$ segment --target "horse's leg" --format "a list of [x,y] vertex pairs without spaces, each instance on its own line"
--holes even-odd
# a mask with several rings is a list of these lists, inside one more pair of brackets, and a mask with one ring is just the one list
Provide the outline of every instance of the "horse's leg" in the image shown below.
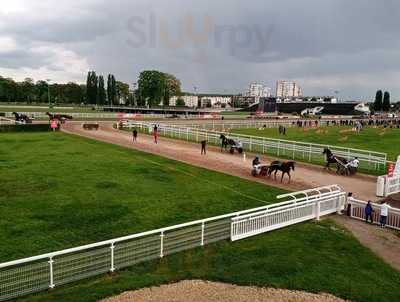
[[288,172],[289,180],[289,185],[291,182],[291,178],[290,171]]
[[282,171],[281,180],[281,184],[283,181],[283,179],[286,172]]
[[278,171],[278,169],[276,169],[274,174],[274,178],[276,181],[276,175]]

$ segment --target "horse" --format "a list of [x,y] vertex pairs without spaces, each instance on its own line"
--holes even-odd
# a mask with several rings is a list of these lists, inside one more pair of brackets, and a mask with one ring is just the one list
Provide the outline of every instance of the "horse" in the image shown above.
[[227,146],[229,145],[234,146],[236,146],[236,142],[232,139],[227,138],[223,133],[222,135],[221,133],[220,138],[222,142],[221,147],[221,153],[224,149],[227,150]]
[[63,123],[64,123],[66,119],[73,119],[73,117],[69,115],[61,114],[53,114],[49,112],[45,112],[47,113],[45,114],[49,116],[49,121],[50,121],[54,119],[60,120],[62,124]]
[[334,155],[329,148],[324,148],[322,155],[323,153],[326,157],[326,161],[325,169],[331,170],[330,169],[330,165],[331,163],[335,163],[337,164],[337,168],[336,173],[340,173],[339,172],[348,162],[345,158],[337,156]]
[[293,161],[282,162],[278,161],[273,161],[269,167],[268,170],[268,176],[270,177],[273,172],[275,172],[274,175],[275,181],[276,179],[276,175],[278,171],[282,171],[281,182],[282,184],[284,176],[286,174],[288,174],[289,180],[289,184],[291,180],[290,170],[295,170],[295,162]]
[[31,123],[31,119],[26,115],[17,113],[18,112],[13,112],[14,117],[15,115],[15,120],[16,122],[27,123]]

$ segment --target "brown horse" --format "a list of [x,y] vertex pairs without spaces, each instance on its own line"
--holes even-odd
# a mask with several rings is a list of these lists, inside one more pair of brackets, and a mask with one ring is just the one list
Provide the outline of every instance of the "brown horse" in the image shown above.
[[290,170],[295,170],[295,162],[293,161],[282,162],[278,161],[273,161],[269,167],[268,170],[268,176],[270,177],[273,172],[275,172],[274,175],[275,181],[276,179],[276,175],[278,171],[281,171],[282,173],[281,180],[281,184],[283,181],[284,175],[287,174],[289,178],[289,184],[291,180]]
[[64,123],[65,120],[68,119],[70,120],[74,118],[73,117],[69,115],[61,114],[53,114],[49,112],[46,112],[46,115],[50,116],[49,117],[50,122],[51,120],[56,119],[60,121],[62,122],[60,123]]

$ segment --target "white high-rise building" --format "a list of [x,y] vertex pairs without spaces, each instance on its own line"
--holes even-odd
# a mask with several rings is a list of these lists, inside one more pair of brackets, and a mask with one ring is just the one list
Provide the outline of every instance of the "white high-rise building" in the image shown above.
[[250,83],[249,89],[246,94],[246,96],[255,97],[270,97],[271,95],[271,88],[267,87],[266,86],[262,84],[252,83],[251,85]]
[[283,80],[281,81],[277,81],[276,90],[276,97],[284,98],[289,97],[298,97],[302,96],[302,91],[301,89],[295,81],[287,81]]

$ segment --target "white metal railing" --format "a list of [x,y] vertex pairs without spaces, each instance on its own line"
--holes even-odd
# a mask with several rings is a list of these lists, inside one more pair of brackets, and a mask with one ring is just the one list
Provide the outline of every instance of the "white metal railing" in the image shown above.
[[265,209],[270,206],[265,206],[248,210],[210,218],[150,231],[78,247],[27,258],[0,264],[0,301],[11,299],[28,294],[100,274],[110,272],[148,260],[164,257],[166,255],[192,248],[201,246],[221,240],[230,239],[230,218],[235,216]]
[[[365,208],[368,202],[359,200],[352,198],[348,198],[348,203],[350,206],[350,216],[355,219],[364,220],[366,219],[365,212]],[[388,212],[388,218],[387,216],[386,226],[393,229],[400,230],[400,209],[394,208],[390,208]],[[372,213],[373,219],[373,224],[379,224],[380,218],[380,213],[381,205],[375,203],[371,203],[374,210],[373,215]]]
[[393,194],[400,193],[400,175],[396,175],[398,176],[388,177],[386,177],[385,182],[385,196],[388,196]]
[[[94,119],[98,118],[103,119],[103,118],[112,119],[117,119],[119,115],[117,114],[119,113],[113,113],[91,112],[86,113],[82,112],[80,113],[74,112],[51,112],[54,114],[70,115],[74,118],[89,118]],[[27,116],[36,119],[48,119],[48,115],[46,115],[46,112],[18,112]],[[5,113],[6,117],[13,117],[13,116],[11,112],[7,112]]]
[[167,122],[169,121],[162,122],[170,125],[179,127],[198,128],[196,129],[210,130],[229,131],[233,129],[263,128],[275,128],[279,126],[292,127],[297,126],[297,122],[305,123],[309,126],[316,126],[315,121],[317,121],[318,126],[322,126],[333,125],[338,120],[329,120],[325,119],[317,120],[289,119],[282,119],[274,120],[251,120],[235,121],[223,120],[225,121],[217,120],[205,120],[200,123],[198,122],[186,121],[182,121],[178,123],[174,121]]
[[23,122],[17,121],[16,120],[1,116],[0,117],[0,125],[11,125],[20,124],[24,124]]
[[[343,193],[337,185],[278,196],[289,200],[279,203],[205,219],[154,230],[73,248],[0,264],[0,301],[16,298],[28,294],[44,290],[89,277],[109,272],[113,272],[140,262],[163,257],[170,254],[205,245],[217,241],[229,239],[232,235],[231,226],[231,217],[245,217],[254,213],[266,213],[278,215],[288,223],[292,219],[292,224],[302,221],[289,214],[289,210],[302,209],[304,205],[311,203],[320,205],[320,215],[337,210],[338,205],[334,203],[330,204],[325,209],[324,202],[330,199],[332,194]],[[276,219],[269,222],[281,226],[282,221]]]
[[[328,145],[277,139],[229,133],[193,128],[183,127],[165,124],[158,124],[159,133],[164,136],[198,142],[202,140],[206,140],[216,145],[221,144],[220,135],[223,134],[228,137],[241,142],[244,149],[250,152],[275,155],[278,157],[284,157],[306,161],[323,163],[325,160],[323,153],[324,148],[329,148],[335,155],[344,157],[349,160],[358,157],[360,164],[360,168],[377,171],[385,169],[387,160],[387,154],[374,151]],[[124,127],[133,128],[138,128],[150,133],[156,123],[133,121],[124,123]]]
[[332,213],[341,211],[344,207],[346,199],[346,192],[344,192],[337,185],[333,185],[315,189],[282,195],[277,198],[284,198],[291,197],[289,201],[277,204],[256,212],[240,215],[231,219],[231,240],[235,241],[266,232],[298,223],[308,220],[315,219],[319,220],[321,216],[327,215]]

